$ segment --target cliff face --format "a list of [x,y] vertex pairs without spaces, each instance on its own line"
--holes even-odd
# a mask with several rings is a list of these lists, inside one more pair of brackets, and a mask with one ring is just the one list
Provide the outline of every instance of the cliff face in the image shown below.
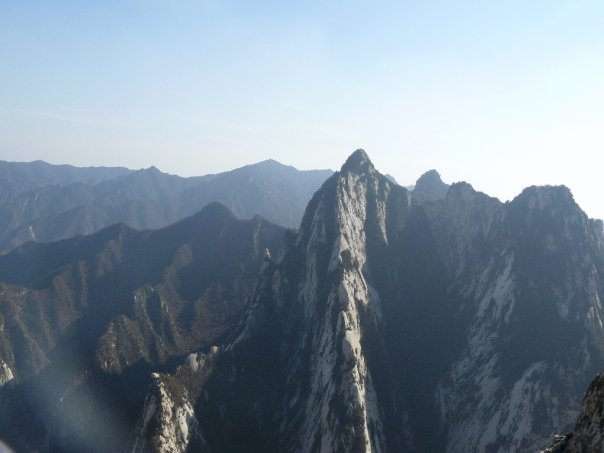
[[[364,152],[356,152],[337,175],[329,180],[313,198],[307,210],[299,233],[288,235],[285,248],[278,259],[266,263],[252,296],[248,316],[224,352],[217,357],[214,370],[203,389],[207,399],[199,399],[197,408],[201,430],[210,450],[234,451],[245,447],[249,451],[271,450],[382,451],[389,447],[376,385],[362,341],[370,342],[376,349],[375,357],[380,360],[384,341],[378,327],[382,321],[379,295],[370,278],[367,242],[386,245],[388,205],[397,197],[396,212],[402,214],[410,202],[409,194],[377,173]],[[383,392],[391,392],[393,388],[385,387]]]

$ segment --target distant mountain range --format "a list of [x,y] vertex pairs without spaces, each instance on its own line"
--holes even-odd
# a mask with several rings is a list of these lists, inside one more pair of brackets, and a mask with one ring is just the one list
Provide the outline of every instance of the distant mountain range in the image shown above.
[[3,202],[7,196],[18,194],[50,186],[65,186],[70,184],[79,183],[94,185],[100,182],[129,174],[133,171],[122,167],[76,167],[68,165],[54,165],[41,161],[27,162],[29,163],[0,161],[0,198]]
[[49,165],[43,162],[21,163],[0,162],[0,254],[28,241],[49,242],[81,234],[89,234],[116,223],[124,223],[137,229],[160,228],[192,215],[210,202],[219,201],[241,218],[251,218],[258,213],[274,223],[295,228],[299,223],[307,203],[316,189],[333,173],[329,170],[300,171],[272,160],[268,160],[220,174],[186,178],[165,174],[153,167],[145,170],[133,171],[122,168],[81,168]]
[[[474,190],[469,183],[444,184],[435,170],[422,175],[411,192],[378,172],[365,152],[357,149],[338,171],[325,179],[308,202],[298,228],[284,228],[257,216],[242,221],[220,203],[212,202],[197,213],[162,229],[139,231],[120,223],[91,234],[49,243],[28,242],[0,257],[0,438],[19,451],[375,452],[535,452],[549,444],[556,433],[569,433],[579,417],[573,436],[556,437],[551,452],[592,448],[602,393],[601,378],[593,383],[581,413],[580,396],[604,363],[603,287],[604,241],[602,222],[588,219],[565,187],[529,187],[507,204]],[[151,198],[180,183],[185,194],[203,182],[163,175],[154,169],[125,174],[93,185],[94,191],[118,181],[126,199],[145,186]],[[217,192],[243,194],[251,178],[260,178],[253,166],[235,171]],[[257,165],[272,166],[281,175],[282,165],[271,162]],[[272,193],[264,200],[283,200],[285,196]]]

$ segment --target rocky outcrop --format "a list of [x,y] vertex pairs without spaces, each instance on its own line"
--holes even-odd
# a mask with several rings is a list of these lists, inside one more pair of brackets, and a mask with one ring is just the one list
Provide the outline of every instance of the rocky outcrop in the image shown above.
[[541,453],[565,453],[604,452],[604,373],[600,373],[592,382],[584,396],[579,416],[574,429],[570,434],[564,435],[557,435],[549,446]]
[[153,381],[146,397],[143,410],[143,415],[137,433],[137,438],[133,451],[138,452],[152,451],[170,453],[185,452],[193,436],[198,435],[198,424],[191,404],[185,396],[175,397],[168,391],[159,374],[154,373],[152,377]]
[[10,368],[3,360],[0,360],[0,388],[14,379],[14,376],[11,369]]
[[172,453],[190,451],[207,451],[208,447],[201,433],[191,402],[200,396],[201,390],[212,370],[215,357],[219,351],[218,347],[213,347],[208,354],[197,353],[189,355],[184,363],[178,367],[174,375],[152,373],[152,383],[148,388],[142,413],[137,425],[136,439],[134,444],[133,453],[151,451]]

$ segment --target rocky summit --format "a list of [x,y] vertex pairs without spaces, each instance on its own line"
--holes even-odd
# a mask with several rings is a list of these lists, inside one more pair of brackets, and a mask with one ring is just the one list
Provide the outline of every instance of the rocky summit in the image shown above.
[[[39,348],[22,338],[19,348],[0,348],[0,399],[22,419],[34,411],[37,423],[33,437],[53,440],[29,444],[28,432],[14,438],[26,448],[77,450],[83,430],[70,437],[71,418],[52,421],[52,411],[36,413],[37,407],[64,408],[63,398],[85,397],[83,382],[104,382],[107,389],[141,389],[124,407],[111,401],[129,423],[114,448],[133,451],[282,452],[536,452],[549,443],[556,433],[569,432],[579,414],[581,393],[602,366],[604,356],[603,297],[604,247],[601,224],[585,216],[566,187],[529,187],[507,204],[476,191],[466,182],[445,185],[434,171],[417,181],[422,198],[382,176],[363,150],[357,150],[316,192],[306,208],[299,229],[282,230],[258,219],[242,224],[217,206],[205,211],[205,220],[186,229],[194,238],[181,243],[173,226],[156,233],[129,233],[83,255],[74,253],[71,241],[55,245],[66,257],[58,261],[43,249],[35,252],[46,258],[42,267],[23,273],[29,248],[20,248],[0,261],[0,280],[9,278],[0,303],[12,293],[11,313],[19,313],[19,300],[38,308],[43,297],[72,288],[70,318],[45,324],[35,316],[45,310],[34,308],[6,333],[2,344],[12,344],[12,333],[34,321],[50,328],[54,345],[78,336],[68,326],[86,326],[87,313],[103,313],[104,319],[85,337],[96,357],[94,363],[61,374],[52,397],[18,405],[19,398],[32,388],[27,384],[54,367],[52,347],[43,348],[43,339],[29,333]],[[130,279],[122,282],[112,268],[132,273]],[[112,283],[112,297],[103,298],[101,289]],[[2,415],[0,428],[8,426],[11,415]],[[135,256],[147,252],[143,267]],[[82,363],[71,355],[67,363]],[[187,315],[198,321],[189,325]]]

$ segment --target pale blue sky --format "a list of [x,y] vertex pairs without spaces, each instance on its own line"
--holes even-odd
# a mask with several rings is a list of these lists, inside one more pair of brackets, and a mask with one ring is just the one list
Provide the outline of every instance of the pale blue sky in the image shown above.
[[380,170],[394,175],[401,183],[410,184],[424,171],[436,167],[446,181],[468,180],[478,189],[505,200],[532,184],[567,184],[590,216],[604,217],[601,182],[604,141],[604,4],[601,0],[445,1],[320,1],[281,2],[154,0],[89,1],[0,1],[0,159],[26,161],[37,159],[77,165],[123,165],[134,169],[154,165],[167,172],[188,176],[216,172],[269,158],[301,168],[337,168],[354,149],[364,147]]

